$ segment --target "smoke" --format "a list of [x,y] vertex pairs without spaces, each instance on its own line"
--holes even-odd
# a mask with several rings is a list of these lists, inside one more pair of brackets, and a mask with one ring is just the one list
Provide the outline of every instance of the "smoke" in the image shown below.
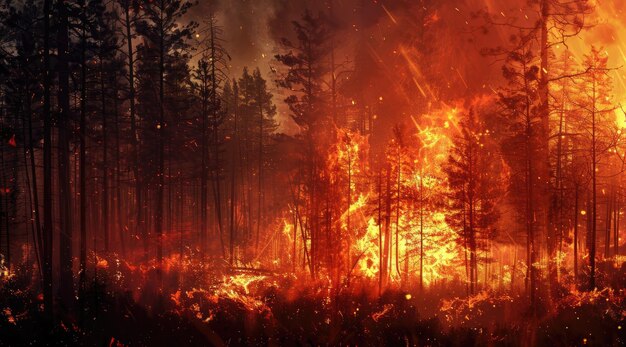
[[[304,11],[333,13],[337,44],[337,57],[344,62],[354,63],[355,52],[361,49],[371,54],[371,60],[378,62],[372,69],[384,70],[386,74],[393,74],[408,62],[400,58],[398,52],[401,47],[412,47],[414,63],[421,68],[426,84],[443,100],[469,99],[477,95],[493,93],[502,82],[500,65],[495,57],[487,57],[481,53],[482,49],[507,45],[512,32],[510,28],[494,26],[480,26],[485,23],[480,13],[487,13],[502,21],[516,20],[521,24],[533,26],[537,13],[528,9],[526,0],[501,1],[495,0],[319,0],[201,0],[189,16],[201,23],[203,18],[214,12],[224,30],[225,45],[231,57],[230,75],[239,76],[243,67],[258,68],[270,80],[274,79],[272,72],[279,64],[272,58],[279,50],[281,37],[292,38],[292,21],[299,19]],[[604,47],[610,56],[614,66],[621,66],[626,60],[626,47],[621,44],[620,36],[626,31],[624,16],[626,1],[597,1],[595,14],[585,20],[593,26],[580,36],[569,40],[568,45],[580,62],[592,44]],[[617,99],[626,100],[626,78],[620,70],[615,72],[615,79],[622,82],[616,89]],[[414,85],[409,98],[424,97]],[[288,121],[287,111],[279,106],[281,121]],[[415,48],[415,35],[420,36],[424,44]],[[279,90],[275,90],[277,104],[283,98]],[[368,49],[358,46],[366,44]],[[391,75],[386,80],[394,80]]]
[[202,24],[211,14],[215,15],[224,33],[225,47],[231,57],[230,66],[230,74],[238,77],[245,66],[251,69],[258,67],[264,75],[269,75],[273,58],[278,49],[278,43],[281,38],[291,34],[292,26],[292,21],[298,19],[306,9],[313,11],[320,11],[325,8],[324,1],[292,0],[200,0],[197,5],[193,7],[189,14],[189,19]]
[[[232,59],[231,64],[231,74],[238,76],[244,66],[260,68],[262,72],[268,72],[273,61],[273,55],[278,51],[280,38],[292,36],[292,21],[299,19],[306,10],[315,13],[321,12],[330,13],[330,1],[300,0],[202,0],[189,12],[189,19],[201,24],[213,13],[217,17],[219,24],[224,30],[225,45]],[[379,25],[381,19],[387,16],[381,4],[377,1],[367,0],[344,0],[342,1],[332,1],[332,9],[335,19],[335,29],[339,37],[348,44],[360,29],[368,31]],[[390,11],[398,11],[398,17],[403,12],[414,6],[416,1],[392,1],[384,7]]]

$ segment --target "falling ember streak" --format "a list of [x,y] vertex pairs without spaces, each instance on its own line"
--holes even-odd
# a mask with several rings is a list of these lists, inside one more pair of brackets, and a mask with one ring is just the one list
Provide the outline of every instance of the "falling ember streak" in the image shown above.
[[412,79],[415,84],[420,92],[424,98],[427,98],[427,96],[426,94],[419,83],[415,77],[412,77]]
[[387,15],[393,23],[397,25],[398,24],[396,20],[389,10],[383,5],[385,4],[381,4],[381,6]]
[[623,50],[621,46],[618,45],[617,47],[622,57],[624,62],[626,62],[626,55]]
[[[396,77],[397,77],[396,73],[389,68],[388,64],[385,63],[380,55],[372,45],[369,42],[365,42],[369,52],[373,59],[383,71],[393,85],[395,91],[402,95],[407,102],[411,102],[411,97],[408,95],[406,90],[400,86],[399,81]],[[355,103],[353,100],[353,106]]]
[[460,79],[463,83],[466,89],[470,88],[469,87],[465,80],[461,74],[459,70],[453,67],[451,68],[456,72]]
[[[410,70],[413,74],[413,80],[420,90],[421,93],[426,97],[425,93],[420,86],[421,84],[416,80],[425,80],[420,70],[415,62],[411,58],[408,52],[405,47],[401,46],[399,49],[402,55],[405,59]],[[424,82],[425,87],[428,92],[433,100],[437,101],[437,98],[432,90],[426,82]]]

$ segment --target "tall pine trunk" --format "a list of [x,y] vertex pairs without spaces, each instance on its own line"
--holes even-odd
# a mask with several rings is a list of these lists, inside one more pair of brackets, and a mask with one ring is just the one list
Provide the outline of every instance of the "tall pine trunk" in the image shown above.
[[131,11],[131,1],[126,1],[124,9],[124,21],[128,55],[129,110],[130,124],[130,128],[131,132],[130,139],[132,155],[134,180],[135,186],[135,208],[136,214],[135,219],[135,235],[141,234],[143,240],[145,256],[147,255],[148,247],[147,233],[144,224],[142,193],[142,186],[139,165],[139,154],[137,136],[137,126],[135,116],[136,111],[135,102],[134,65],[133,43],[132,38],[131,23],[132,23],[130,11]]
[[592,129],[591,153],[592,173],[592,192],[591,230],[589,254],[590,270],[589,285],[588,290],[593,291],[596,286],[595,279],[596,281],[596,242],[597,220],[597,175],[596,171],[597,165],[596,140],[596,115],[595,108],[596,97],[595,82],[592,88],[592,106],[591,111]]
[[102,199],[101,203],[102,215],[102,226],[104,246],[104,251],[108,253],[110,248],[109,221],[109,196],[108,153],[108,132],[106,91],[104,62],[104,55],[101,53],[100,62],[100,78],[101,108],[102,134]]
[[59,209],[60,233],[60,270],[59,287],[61,302],[63,309],[70,311],[73,304],[74,293],[73,288],[72,257],[72,214],[70,180],[69,146],[70,138],[70,115],[69,80],[69,28],[67,8],[64,0],[58,0],[57,4],[58,16],[58,31],[57,35],[58,53],[58,105],[59,109],[58,130],[58,153]]
[[[87,201],[86,178],[86,139],[87,135],[86,124],[86,76],[87,72],[86,49],[86,24],[83,20],[81,24],[81,67],[80,114],[80,148],[79,159],[80,163],[79,170],[79,186],[80,196],[79,201],[80,226],[79,275],[79,292],[81,319],[81,323],[84,319],[84,312],[86,285],[87,257]],[[86,14],[86,0],[81,3],[83,14]]]
[[50,96],[51,80],[50,55],[50,24],[51,0],[44,0],[44,26],[43,73],[44,77],[43,108],[44,129],[43,158],[43,213],[44,217],[42,246],[43,284],[44,308],[44,314],[49,322],[52,322],[54,316],[53,303],[53,277],[52,272],[53,230],[52,179],[52,120]]
[[[157,241],[157,260],[158,266],[157,275],[160,289],[162,286],[162,277],[163,271],[162,267],[163,253],[163,229],[164,197],[164,173],[164,143],[165,139],[164,135],[165,129],[165,93],[164,89],[165,83],[165,54],[164,29],[162,21],[159,25],[159,58],[158,62],[159,66],[159,118],[157,128],[157,183],[154,215],[155,227],[154,225]],[[163,0],[161,0],[160,10],[164,12],[164,5]]]

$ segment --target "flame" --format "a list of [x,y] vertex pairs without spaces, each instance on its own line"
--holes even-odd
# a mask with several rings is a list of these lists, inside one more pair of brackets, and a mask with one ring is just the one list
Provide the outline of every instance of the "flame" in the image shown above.
[[[405,204],[398,219],[392,222],[391,230],[398,230],[397,240],[392,237],[389,257],[398,259],[409,272],[407,276],[415,278],[421,275],[424,284],[429,285],[441,280],[451,280],[465,276],[465,270],[459,260],[464,248],[458,243],[456,234],[445,221],[445,209],[429,205],[423,212],[424,216],[422,226],[418,221],[419,203]],[[418,139],[418,146],[404,149],[410,154],[403,160],[412,164],[400,167],[400,182],[395,182],[405,189],[410,189],[419,195],[430,195],[441,190],[446,185],[446,178],[441,168],[447,157],[447,152],[451,145],[451,137],[457,129],[457,108],[449,108],[429,113],[422,117],[419,124],[415,117],[411,117],[416,129],[414,137]],[[356,267],[361,276],[371,279],[377,278],[380,274],[381,256],[381,233],[384,228],[370,210],[365,228],[357,237],[351,249],[357,258]],[[376,191],[365,195],[360,195],[357,201],[353,203],[347,211],[354,212],[368,204],[373,205],[374,201],[368,201],[370,196],[376,196]],[[389,275],[392,283],[400,283],[403,279],[401,266],[390,266]],[[389,161],[394,162],[394,156],[398,154],[396,150],[389,154]],[[419,269],[420,262],[423,267]]]

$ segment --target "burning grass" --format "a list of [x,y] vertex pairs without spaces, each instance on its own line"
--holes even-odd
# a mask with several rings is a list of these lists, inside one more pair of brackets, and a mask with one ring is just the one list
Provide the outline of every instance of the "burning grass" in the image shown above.
[[33,284],[33,274],[25,268],[3,281],[0,287],[0,328],[3,332],[0,341],[4,344],[37,344],[52,340],[61,345],[170,345],[182,343],[193,345],[403,345],[460,346],[483,345],[580,345],[585,342],[594,345],[618,345],[624,342],[623,329],[626,317],[625,291],[608,289],[586,292],[566,288],[540,315],[533,317],[528,310],[527,299],[524,295],[486,290],[470,296],[464,294],[464,284],[429,287],[420,291],[417,285],[392,286],[378,294],[377,284],[364,278],[349,285],[335,286],[329,278],[308,279],[289,274],[256,271],[249,269],[230,270],[226,273],[211,260],[199,261],[176,256],[168,258],[163,275],[163,290],[155,293],[150,282],[155,281],[156,267],[148,265],[135,265],[117,260],[115,256],[93,258],[101,265],[85,296],[83,315],[62,321],[53,331],[45,331],[41,312],[41,298]]

